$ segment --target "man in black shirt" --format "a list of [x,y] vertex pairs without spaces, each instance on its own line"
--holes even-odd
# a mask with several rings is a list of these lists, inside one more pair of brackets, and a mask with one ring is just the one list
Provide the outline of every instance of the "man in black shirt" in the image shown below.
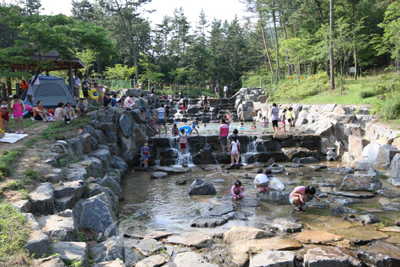
[[82,83],[82,90],[84,98],[88,104],[89,105],[90,105],[89,90],[90,82],[88,80],[88,76],[86,75],[84,75],[84,79]]

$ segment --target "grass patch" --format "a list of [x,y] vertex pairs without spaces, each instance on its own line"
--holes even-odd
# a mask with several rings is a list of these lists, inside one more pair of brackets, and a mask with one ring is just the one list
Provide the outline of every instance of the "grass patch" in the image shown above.
[[0,229],[0,261],[3,266],[14,266],[19,265],[16,263],[17,259],[21,263],[21,258],[26,260],[28,256],[24,246],[28,240],[31,230],[27,223],[26,218],[14,208],[9,204],[4,202],[0,202],[0,222],[1,220]]
[[25,189],[24,184],[20,181],[12,181],[8,183],[6,187],[7,189],[16,191],[18,190]]
[[66,123],[62,121],[49,123],[49,124],[48,128],[43,130],[41,134],[41,137],[46,140],[62,140],[77,136],[78,130],[84,128],[88,123],[91,119],[90,117],[79,117],[78,119],[71,123],[67,124]]
[[7,175],[12,173],[12,164],[16,163],[20,157],[23,153],[23,150],[20,148],[16,148],[9,152],[4,155],[0,156],[0,176],[2,176]]
[[38,177],[38,171],[34,171],[32,168],[28,168],[30,169],[26,170],[24,174],[25,174],[25,176],[33,180],[36,180]]
[[[27,128],[32,126],[36,127],[39,122],[40,121],[33,121],[29,119],[23,119],[24,127],[25,128]],[[15,129],[15,121],[14,119],[10,119],[10,127],[12,130]]]
[[38,142],[38,138],[34,138],[24,143],[24,145],[30,148],[33,148],[33,145]]

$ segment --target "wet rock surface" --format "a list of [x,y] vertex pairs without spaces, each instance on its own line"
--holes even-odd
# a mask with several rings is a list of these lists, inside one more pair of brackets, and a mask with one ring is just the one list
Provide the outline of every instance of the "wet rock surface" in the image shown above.
[[214,195],[217,193],[214,187],[211,183],[206,182],[200,179],[196,179],[192,184],[189,189],[189,195]]
[[359,259],[355,253],[351,251],[344,248],[332,247],[319,247],[317,248],[309,249],[304,256],[304,264],[307,266],[343,266],[362,267],[364,263]]

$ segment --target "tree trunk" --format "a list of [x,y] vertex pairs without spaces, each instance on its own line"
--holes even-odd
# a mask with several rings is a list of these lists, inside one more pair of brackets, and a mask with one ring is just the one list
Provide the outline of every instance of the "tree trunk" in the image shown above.
[[343,65],[341,61],[340,64],[340,73],[341,71],[340,76],[340,93],[342,96],[343,86],[343,76],[344,62]]
[[259,17],[260,25],[263,39],[264,45],[266,52],[270,68],[272,75],[274,79],[274,83],[276,84],[276,81],[272,64],[266,41],[266,39],[263,25],[261,13],[259,5],[259,1],[257,0],[256,0],[257,10]]
[[334,62],[333,45],[333,40],[332,42],[333,36],[333,25],[334,27],[333,20],[333,0],[330,0],[330,46],[330,73],[331,71],[330,80],[330,85],[332,90],[335,89],[334,72]]
[[355,66],[355,70],[354,77],[356,81],[357,79],[358,72],[357,70],[358,66],[357,65],[357,48],[355,43],[354,46],[354,58]]
[[[285,40],[287,40],[287,34],[286,29],[285,22],[283,18],[282,11],[282,4],[280,0],[279,3],[279,19],[280,25],[283,30]],[[287,50],[285,51],[287,64],[288,71],[288,75],[291,76],[292,76],[291,67],[289,63],[289,58]]]
[[279,80],[280,71],[279,58],[279,45],[276,26],[276,21],[275,8],[275,4],[273,0],[272,3],[273,7],[272,10],[272,14],[274,30],[275,42],[276,56],[277,74],[277,80]]

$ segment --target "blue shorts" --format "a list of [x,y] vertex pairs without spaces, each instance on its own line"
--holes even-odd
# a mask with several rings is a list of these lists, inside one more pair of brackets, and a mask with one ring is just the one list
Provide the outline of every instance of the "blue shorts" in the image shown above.
[[293,198],[289,198],[289,200],[290,204],[294,205],[293,200],[295,199]]

